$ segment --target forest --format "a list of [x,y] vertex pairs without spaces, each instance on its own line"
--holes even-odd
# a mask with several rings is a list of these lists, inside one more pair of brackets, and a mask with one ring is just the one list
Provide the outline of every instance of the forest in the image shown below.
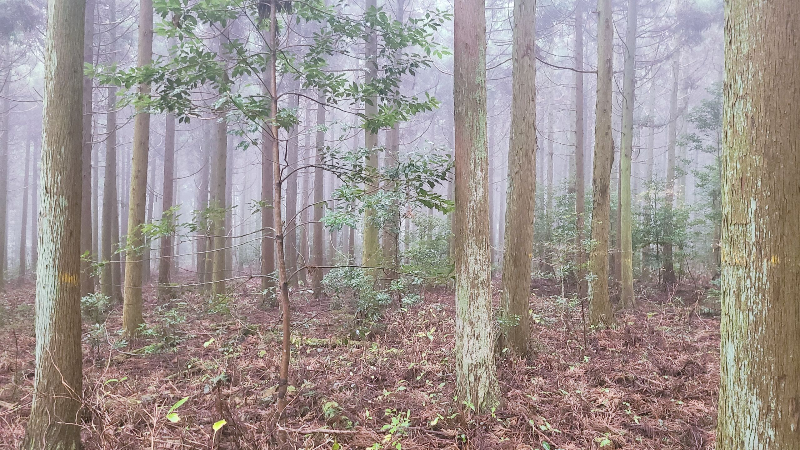
[[27,450],[188,449],[536,450],[639,449],[796,450],[800,448],[800,25],[800,1],[786,0],[0,0],[0,448]]

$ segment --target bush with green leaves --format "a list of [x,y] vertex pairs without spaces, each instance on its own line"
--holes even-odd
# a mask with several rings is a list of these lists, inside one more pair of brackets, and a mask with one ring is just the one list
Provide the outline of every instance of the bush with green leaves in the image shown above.
[[110,297],[98,292],[94,292],[86,296],[81,299],[81,310],[83,318],[91,324],[101,324],[105,322],[109,314],[112,307],[112,303]]
[[673,255],[676,271],[679,275],[686,260],[689,247],[688,231],[689,227],[689,209],[685,205],[669,207],[665,180],[657,180],[647,183],[645,192],[640,194],[640,202],[636,212],[636,218],[633,229],[633,247],[635,251],[650,249],[642,259],[642,267],[652,272],[659,272],[664,263],[663,250],[665,245],[671,244],[673,249]]
[[185,309],[189,306],[184,302],[177,302],[177,303],[158,306],[155,310],[155,315],[159,320],[150,326],[144,324],[140,325],[139,331],[141,336],[154,339],[154,342],[144,347],[143,351],[148,354],[156,353],[166,350],[177,350],[177,346],[185,339],[185,335],[180,326],[186,323],[186,318]]
[[408,234],[404,236],[404,250],[402,254],[402,276],[405,280],[405,287],[425,285],[430,286],[443,285],[449,282],[453,274],[453,262],[450,256],[450,249],[449,244],[452,240],[452,235],[449,216],[442,217],[431,215],[420,214],[412,219],[412,226]]
[[[537,186],[536,202],[537,206],[534,227],[535,254],[546,270],[542,272],[550,272],[563,279],[575,279],[578,269],[575,265],[575,256],[578,250],[578,245],[583,245],[586,252],[589,248],[591,217],[591,192],[585,193],[585,201],[583,243],[576,242],[576,196],[572,186],[573,180],[565,180],[554,192],[551,212],[546,209],[546,190],[543,185]],[[551,273],[541,273],[545,277]]]
[[355,310],[357,322],[370,324],[378,321],[384,310],[391,300],[389,293],[376,288],[375,278],[370,273],[371,269],[366,269],[358,267],[341,267],[332,270],[325,275],[322,281],[326,294],[340,305],[349,305]]

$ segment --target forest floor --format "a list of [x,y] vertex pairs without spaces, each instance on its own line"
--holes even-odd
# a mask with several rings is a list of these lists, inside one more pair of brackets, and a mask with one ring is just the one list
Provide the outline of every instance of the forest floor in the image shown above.
[[[352,314],[300,292],[293,297],[293,340],[288,409],[280,420],[273,420],[280,355],[280,311],[260,306],[255,285],[240,284],[228,299],[211,304],[189,290],[174,300],[159,303],[153,290],[146,290],[146,336],[131,344],[119,343],[121,307],[112,309],[104,327],[84,325],[84,440],[86,449],[300,449],[598,449],[714,449],[719,368],[719,319],[703,306],[704,291],[686,287],[669,296],[653,287],[637,287],[638,308],[618,313],[615,328],[584,333],[581,305],[560,298],[560,287],[550,280],[537,280],[531,300],[533,354],[528,360],[501,355],[497,366],[503,403],[493,414],[473,415],[454,399],[454,305],[452,292],[429,290],[420,303],[405,310],[393,307],[386,313],[385,328],[367,339],[352,339]],[[0,304],[0,448],[14,448],[21,437],[30,411],[34,373],[33,284],[29,284],[6,291]],[[169,417],[170,407],[188,397]],[[228,422],[215,433],[213,425]]]

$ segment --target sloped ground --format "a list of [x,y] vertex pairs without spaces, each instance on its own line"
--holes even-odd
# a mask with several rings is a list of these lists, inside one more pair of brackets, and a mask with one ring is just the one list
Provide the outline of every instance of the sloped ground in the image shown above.
[[[289,408],[276,423],[274,401],[279,359],[280,312],[259,307],[255,286],[238,285],[229,300],[210,304],[196,293],[186,292],[177,300],[159,304],[150,291],[146,303],[148,336],[130,345],[119,345],[120,306],[112,310],[105,329],[84,326],[85,415],[84,434],[86,449],[274,449],[383,449],[584,449],[607,448],[644,449],[713,449],[718,378],[719,320],[699,316],[699,308],[650,291],[635,310],[619,314],[616,329],[584,333],[580,305],[557,299],[558,286],[545,282],[535,284],[537,294],[532,298],[534,355],[527,361],[502,355],[498,368],[503,404],[493,415],[475,416],[454,400],[453,348],[454,304],[450,292],[427,292],[425,301],[404,311],[393,308],[386,314],[386,328],[369,339],[357,340],[348,334],[352,316],[300,293],[293,298],[293,352]],[[2,306],[6,314],[0,329],[0,448],[13,448],[23,434],[32,396],[34,339],[32,323],[33,285],[25,285],[4,294]],[[174,410],[176,423],[166,419],[170,408],[185,396],[189,400]],[[215,432],[214,424],[224,419],[227,423]]]

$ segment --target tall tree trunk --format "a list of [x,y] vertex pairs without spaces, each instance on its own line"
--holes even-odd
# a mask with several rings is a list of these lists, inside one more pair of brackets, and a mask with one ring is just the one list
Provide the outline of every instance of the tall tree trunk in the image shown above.
[[595,139],[593,170],[593,207],[591,233],[591,248],[589,264],[589,320],[592,325],[610,325],[614,318],[608,290],[609,265],[610,181],[614,155],[612,132],[612,17],[610,0],[598,0],[597,8],[599,13],[598,26],[598,70]]
[[[552,111],[548,116],[547,144],[546,179],[546,210],[547,224],[546,239],[548,243],[551,243],[552,235],[552,226],[554,219],[553,203],[554,201],[554,136],[553,129],[554,125]],[[546,252],[545,261],[549,271],[552,271],[552,255]]]
[[209,238],[208,203],[209,192],[210,162],[210,157],[212,145],[211,141],[210,124],[202,125],[203,141],[200,146],[202,166],[199,174],[200,178],[200,182],[197,199],[198,220],[197,251],[197,259],[196,264],[197,276],[197,280],[202,289],[206,289],[210,279],[207,275],[208,270],[207,265],[209,246],[208,245]]
[[42,140],[38,139],[34,143],[34,152],[32,166],[32,179],[33,185],[31,191],[31,234],[30,238],[31,244],[31,269],[35,272],[38,260],[38,226],[39,182],[39,164],[41,152],[40,148]]
[[[645,182],[646,189],[649,191],[648,196],[652,195],[654,170],[655,129],[655,109],[656,101],[655,86],[651,86],[650,104],[648,116],[648,125],[650,130],[647,143],[647,150],[645,154],[646,165]],[[650,243],[645,243],[642,249],[642,276],[646,279],[650,277],[651,247]]]
[[[123,318],[123,331],[126,336],[136,336],[138,328],[143,322],[142,305],[142,252],[140,248],[144,245],[141,228],[145,221],[147,186],[148,159],[150,135],[150,113],[138,110],[134,120],[133,152],[131,162],[131,168],[127,234],[127,241],[130,245],[126,248]],[[152,60],[153,34],[153,11],[152,0],[140,0],[137,67],[143,67],[150,64]],[[151,89],[149,84],[141,84],[138,88],[139,94],[148,95]]]
[[587,294],[587,286],[585,276],[586,251],[583,242],[583,233],[585,226],[585,176],[584,97],[584,87],[583,60],[584,56],[583,43],[584,0],[576,0],[576,9],[574,55],[576,71],[575,76],[576,89],[575,94],[575,118],[576,122],[575,143],[575,166],[576,174],[575,178],[576,212],[576,233],[575,237],[577,275],[578,279],[578,295],[582,300]]
[[635,302],[633,289],[632,208],[631,181],[633,137],[633,117],[635,101],[635,67],[637,20],[637,6],[638,0],[628,0],[627,23],[624,68],[622,126],[620,172],[620,196],[619,201],[620,209],[621,281],[620,302],[623,307],[633,307]]
[[[375,225],[375,211],[371,208],[366,208],[364,213],[363,230],[363,253],[362,266],[369,268],[374,268],[380,265],[379,229]],[[365,50],[366,69],[365,74],[365,84],[369,85],[376,79],[378,70],[377,63],[377,32],[371,29],[367,33],[367,39]],[[378,134],[367,128],[365,136],[365,146],[368,152],[372,152],[378,145]],[[378,96],[372,96],[370,101],[365,103],[365,116],[372,119],[378,113]],[[378,168],[378,154],[372,154],[367,157],[367,166],[375,170]],[[365,188],[365,195],[374,195],[378,189],[377,185],[368,184]],[[377,0],[365,0],[365,10],[376,9]]]
[[677,139],[678,100],[679,92],[680,58],[680,53],[678,50],[673,57],[673,83],[670,101],[670,119],[668,130],[666,196],[665,201],[667,221],[664,232],[666,236],[665,242],[663,248],[664,252],[663,271],[663,282],[668,288],[674,285],[677,281],[674,268],[674,263],[673,246],[671,240],[674,233],[674,219],[673,210],[675,183],[675,150]]
[[318,95],[316,144],[315,165],[314,172],[313,221],[312,228],[313,232],[311,265],[312,269],[310,273],[312,290],[315,298],[319,298],[322,294],[322,284],[323,272],[322,268],[324,255],[324,247],[322,243],[323,237],[323,227],[322,220],[324,208],[323,202],[324,194],[324,171],[322,168],[325,145],[325,135],[324,126],[326,122],[325,99],[324,92],[320,91]]
[[[265,304],[273,302],[275,285],[275,250],[274,231],[272,227],[273,214],[271,210],[275,208],[273,193],[274,188],[272,151],[274,138],[270,128],[265,124],[261,134],[262,167],[261,182],[261,225],[262,229],[261,244],[261,275],[262,279],[261,288],[264,295],[263,301]],[[272,72],[268,69],[265,74],[265,80],[263,88],[266,97],[271,95],[270,89]],[[266,43],[264,51],[269,53],[272,49],[271,33],[267,32],[264,37]]]
[[[297,224],[301,226],[300,247],[300,253],[302,260],[301,270],[299,271],[298,276],[303,286],[308,286],[307,270],[306,268],[309,264],[309,219],[310,215],[308,210],[311,185],[310,179],[312,172],[305,168],[302,172],[302,187],[301,191],[303,200],[300,205],[301,212]],[[307,104],[304,109],[304,123],[306,127],[304,142],[304,150],[301,165],[308,165],[312,157],[311,142],[309,128],[311,122],[310,117],[310,109]]]
[[[119,227],[117,209],[117,182],[116,129],[117,125],[116,110],[116,86],[111,85],[108,89],[106,124],[106,143],[102,221],[101,259],[104,263],[101,274],[101,289],[103,294],[110,298],[116,303],[122,299],[119,295],[119,256],[116,252],[119,239]],[[114,25],[116,21],[116,0],[108,0],[108,19],[110,24],[107,44],[112,64],[116,57],[116,29]]]
[[456,379],[456,391],[459,401],[472,405],[479,413],[488,411],[499,403],[499,391],[494,360],[495,335],[492,323],[490,264],[490,239],[488,197],[488,163],[486,81],[486,29],[484,0],[461,0],[455,4],[454,25],[454,111],[455,133],[455,237],[456,317],[455,325],[456,357],[455,365]]
[[[237,248],[244,248],[244,244],[247,239],[245,236],[248,230],[246,220],[246,216],[248,201],[247,193],[248,179],[248,164],[245,164],[242,176],[242,185],[239,194],[238,206],[239,210],[238,234],[240,236],[237,240]],[[244,258],[242,257],[241,251],[237,257],[237,273],[243,273],[244,269]]]
[[44,65],[43,151],[41,167],[41,214],[39,238],[42,251],[40,263],[37,267],[35,318],[36,337],[34,395],[25,436],[20,448],[26,450],[81,450],[80,431],[82,395],[82,363],[80,297],[80,245],[82,170],[82,116],[82,112],[84,17],[86,3],[82,0],[49,0]]
[[[290,275],[296,273],[298,257],[297,234],[296,230],[300,220],[295,217],[297,213],[298,183],[297,170],[298,160],[299,138],[297,131],[297,126],[293,126],[289,131],[287,145],[286,158],[287,170],[291,173],[287,176],[286,183],[286,226],[287,230],[285,240],[285,248],[287,260],[287,270]],[[299,106],[299,95],[289,95],[288,108],[296,111]],[[293,278],[289,280],[291,285],[297,285],[297,278]]]
[[[91,190],[92,194],[92,253],[94,261],[99,261],[99,251],[100,227],[101,209],[99,205],[99,150],[93,144],[92,149],[92,186]],[[93,135],[98,135],[98,120],[96,114],[93,120]],[[99,282],[97,275],[93,270],[95,285]]]
[[[100,255],[99,241],[100,239],[100,208],[99,204],[100,198],[100,180],[97,179],[100,177],[100,151],[92,145],[92,260],[96,262],[99,261]],[[98,132],[97,119],[96,114],[92,122],[92,135],[96,136]],[[92,273],[93,282],[92,289],[95,289],[99,280],[96,273],[93,268]],[[91,103],[94,104],[94,99]]]
[[28,135],[26,145],[25,167],[22,203],[22,213],[20,218],[21,222],[20,233],[19,270],[20,281],[24,280],[27,274],[27,236],[28,232],[27,228],[28,206],[28,188],[30,180],[30,166],[31,152],[33,144],[30,136]]
[[[94,290],[94,278],[92,274],[91,261],[97,257],[92,254],[93,241],[92,228],[92,99],[92,79],[84,75],[83,88],[83,110],[82,133],[83,142],[82,147],[82,177],[81,226],[80,224],[81,242],[80,252],[89,258],[81,257],[81,296],[85,296]],[[86,0],[85,10],[84,39],[84,46],[83,55],[85,64],[93,64],[93,39],[95,0]]]
[[275,245],[278,274],[278,295],[282,312],[282,353],[279,371],[279,381],[276,395],[278,400],[277,407],[279,414],[283,412],[287,405],[288,374],[291,354],[290,347],[291,338],[290,333],[291,315],[289,293],[289,285],[286,261],[284,235],[284,224],[282,214],[282,184],[280,156],[279,130],[277,123],[278,108],[277,77],[276,62],[278,54],[277,47],[277,0],[271,0],[270,27],[271,56],[269,69],[271,73],[269,90],[271,99],[270,118],[270,130],[273,137],[272,143],[273,173],[273,196],[275,203],[273,210],[273,224],[275,232]]
[[508,187],[505,229],[501,308],[506,319],[504,334],[506,345],[519,355],[527,355],[530,330],[529,307],[533,236],[536,179],[535,92],[535,55],[532,50],[535,46],[535,0],[515,0],[514,7],[512,87],[512,111],[508,161]]
[[717,436],[717,448],[721,450],[796,450],[799,441],[800,397],[800,305],[798,301],[800,240],[800,214],[800,115],[796,109],[800,101],[800,19],[800,4],[794,0],[763,2],[732,0],[726,3],[723,181],[721,380]]
[[[327,257],[327,265],[335,265],[339,248],[338,237],[338,231],[331,229],[328,233],[328,242],[327,247],[329,251]],[[327,172],[325,177],[326,179],[326,191],[325,198],[329,199],[328,201],[331,208],[336,208],[336,202],[333,198],[333,193],[336,188],[336,176],[331,172]],[[336,137],[332,135],[332,140],[336,143]],[[328,273],[329,268],[324,272]]]
[[[171,226],[174,225],[174,216],[171,211],[173,205],[174,189],[175,130],[175,118],[174,114],[168,113],[166,117],[165,132],[162,209],[162,220],[167,220]],[[170,233],[161,237],[159,265],[158,274],[159,296],[164,297],[168,297],[172,295],[170,285],[170,272],[172,264],[173,250],[173,235]]]
[[125,265],[127,262],[127,253],[124,248],[127,247],[127,233],[129,222],[129,214],[130,204],[129,200],[131,171],[131,158],[132,152],[130,149],[123,147],[123,151],[121,165],[121,175],[119,171],[117,177],[120,181],[120,186],[118,190],[120,199],[119,203],[117,206],[120,224],[119,228],[121,235],[119,243],[126,243],[121,246],[120,261],[122,262],[120,266],[122,286],[121,287],[124,291],[125,269]]
[[235,146],[232,134],[228,135],[226,152],[227,154],[226,173],[225,192],[225,203],[226,205],[224,226],[226,231],[224,248],[225,259],[224,272],[225,278],[231,277],[233,272],[233,178],[233,169],[235,165]]
[[[156,164],[154,160],[149,166],[147,201],[147,208],[145,223],[152,223],[154,215],[154,209],[156,193],[155,188],[157,184],[156,175]],[[152,239],[149,235],[144,237],[145,240],[143,254],[143,284],[147,284],[151,281],[152,269]]]
[[[0,93],[0,206],[0,291],[4,290],[6,281],[5,274],[7,266],[8,240],[7,215],[8,195],[8,155],[10,128],[10,109],[7,92],[7,81],[3,85],[3,89]],[[6,42],[4,46],[4,60],[8,61],[9,49],[10,44]]]
[[226,204],[225,200],[227,153],[227,122],[224,111],[219,111],[217,120],[215,124],[214,147],[214,152],[212,156],[212,172],[210,201],[212,238],[213,242],[212,277],[212,293],[216,295],[225,294],[225,251],[226,243],[225,214]]
[[[387,284],[398,277],[399,263],[398,257],[399,251],[400,221],[400,205],[394,202],[391,207],[390,216],[390,222],[385,225],[382,235],[382,253],[387,267],[386,274]],[[397,167],[399,163],[400,137],[400,123],[395,123],[389,131],[386,148],[386,153],[384,159],[384,163],[387,168]],[[403,24],[404,18],[405,0],[397,0],[395,20]],[[396,189],[396,184],[388,181],[384,187],[386,191],[391,192]]]

